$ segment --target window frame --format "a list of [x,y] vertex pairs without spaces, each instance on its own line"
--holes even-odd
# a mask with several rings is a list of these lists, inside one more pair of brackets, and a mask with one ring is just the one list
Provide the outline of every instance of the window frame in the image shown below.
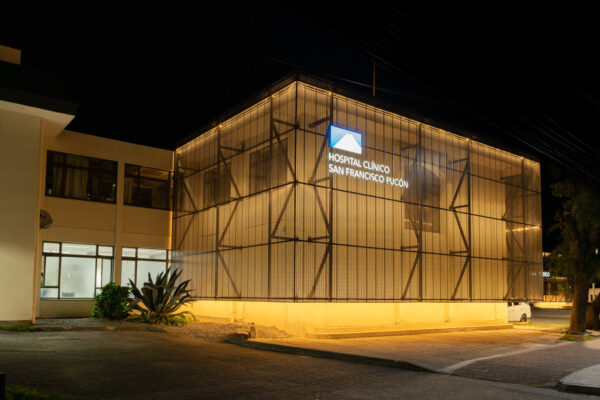
[[[68,242],[42,241],[42,248],[41,272],[40,293],[40,300],[92,300],[97,294],[102,287],[102,273],[100,277],[100,282],[98,282],[98,260],[103,264],[104,260],[110,260],[111,262],[109,282],[114,282],[114,246],[110,245]],[[62,262],[63,257],[78,258],[92,258],[96,260],[94,270],[94,297],[77,297],[61,298],[61,284]],[[58,257],[58,280],[57,285],[49,286],[45,284],[46,272],[46,264],[48,256],[53,257]],[[63,254],[62,249],[64,243],[71,244],[78,244],[95,246],[95,255],[85,255]],[[50,252],[44,252],[44,245],[47,243],[59,244],[59,249],[58,253]],[[41,297],[41,289],[57,289],[57,297]],[[99,247],[108,247],[112,248],[112,256],[99,255]]]
[[[168,201],[167,208],[140,205],[138,204],[128,203],[124,197],[123,205],[145,208],[164,210],[171,211],[173,208],[173,171],[157,168],[144,166],[135,164],[125,163],[124,177],[125,179],[124,183],[126,184],[127,178],[135,178],[135,188],[139,189],[140,185],[140,179],[150,180],[153,181],[167,183],[169,188],[168,191]],[[145,168],[159,171],[168,172],[168,180],[163,180],[156,178],[147,177],[141,175],[141,168]],[[137,174],[128,173],[128,167],[135,167],[137,171]]]
[[[281,139],[281,144],[272,144],[253,151],[249,153],[249,166],[248,189],[250,194],[258,193],[286,183],[288,179],[287,173],[288,171],[288,159],[289,155],[288,142],[287,138]],[[267,174],[261,174],[261,180],[257,179],[257,167],[260,167],[261,171]],[[285,153],[281,148],[282,146],[285,150]]]
[[[44,190],[45,196],[59,198],[98,202],[112,204],[116,204],[117,195],[118,173],[118,162],[113,160],[106,159],[87,156],[79,154],[68,153],[47,149],[46,154],[45,188]],[[63,171],[70,169],[88,170],[88,183],[89,181],[89,171],[101,171],[107,173],[114,173],[114,180],[112,183],[112,201],[92,198],[90,193],[90,198],[86,198],[64,195],[66,194],[61,194],[49,193],[48,189],[48,177],[49,171],[55,166],[60,166]],[[114,164],[114,171],[111,171],[103,169],[95,169],[90,167],[72,166],[67,164],[66,156],[73,156],[85,158],[91,160],[102,162],[108,162]],[[59,163],[53,160],[52,154],[58,154],[63,155],[63,160]],[[63,193],[65,186],[63,182]]]
[[[122,246],[121,251],[121,271],[123,271],[122,264],[123,266],[123,261],[134,261],[134,282],[137,286],[138,270],[138,261],[164,261],[165,265],[165,273],[167,268],[172,265],[172,250],[168,249],[147,248],[143,247]],[[139,248],[144,249],[166,251],[166,257],[164,260],[160,259],[156,259],[143,257],[139,257]],[[123,255],[123,249],[135,249],[135,257],[127,256]],[[123,275],[121,272],[121,286],[126,286],[131,287],[128,281],[123,283]]]
[[[202,177],[203,181],[202,185],[203,189],[203,208],[208,208],[231,201],[231,179],[228,170],[231,171],[231,163],[227,163],[223,166],[216,166],[207,170]],[[207,179],[208,176],[210,180]]]

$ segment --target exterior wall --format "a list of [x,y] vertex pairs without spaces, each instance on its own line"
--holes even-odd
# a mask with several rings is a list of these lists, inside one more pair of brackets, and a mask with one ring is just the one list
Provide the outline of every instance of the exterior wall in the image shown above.
[[349,328],[383,326],[401,326],[410,327],[413,323],[425,328],[429,324],[458,324],[466,326],[475,322],[479,323],[484,322],[489,325],[507,323],[507,307],[505,302],[499,303],[488,302],[484,303],[469,302],[441,303],[415,302],[393,303],[307,303],[277,302],[200,300],[193,303],[189,310],[195,314],[209,317],[226,318],[236,321],[275,326],[295,336],[301,336],[318,331],[325,331],[336,328],[340,329]]
[[[68,242],[107,245],[114,246],[114,282],[121,283],[121,250],[123,246],[170,249],[171,245],[171,211],[129,206],[123,205],[124,189],[124,172],[126,163],[168,170],[173,169],[173,152],[69,131],[64,131],[56,137],[44,137],[41,161],[42,176],[45,177],[46,159],[48,150],[99,158],[118,162],[117,191],[117,204],[44,196],[44,180],[40,181],[41,207],[50,213],[54,223],[50,228],[42,230],[40,234],[40,250],[42,241]],[[38,315],[42,317],[63,317],[88,316],[92,302],[88,300],[65,300],[39,300]],[[37,256],[41,261],[41,251],[37,251]],[[39,287],[36,295],[39,299]]]
[[[288,301],[486,301],[496,302],[508,299],[539,299],[542,295],[541,208],[539,164],[526,159],[298,81],[286,87],[176,150],[176,202],[174,220],[174,259],[183,266],[185,278],[192,280],[196,297],[208,299],[240,299]],[[332,125],[362,133],[362,154],[358,155],[330,148],[328,128]],[[349,176],[345,164],[330,160],[332,154],[354,156],[360,161],[356,171],[370,172],[361,164],[366,161],[389,167],[389,172],[381,173],[384,183]],[[268,170],[259,173],[269,182],[261,189],[252,183],[258,153],[269,162]],[[404,187],[386,183],[387,177],[408,182]],[[344,173],[331,168],[340,165]]]
[[41,118],[33,116],[0,110],[0,179],[4,189],[0,193],[0,321],[31,321],[34,315],[35,267],[36,243],[39,223],[38,210],[38,183],[41,127]]

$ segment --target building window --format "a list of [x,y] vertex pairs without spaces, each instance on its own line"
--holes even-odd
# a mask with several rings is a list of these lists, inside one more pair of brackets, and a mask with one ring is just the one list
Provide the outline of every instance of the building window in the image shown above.
[[154,281],[157,274],[166,271],[167,267],[171,265],[171,252],[163,249],[137,248],[131,247],[122,247],[122,262],[121,285],[129,285],[130,278],[140,289],[148,279],[148,273]]
[[71,243],[43,242],[42,254],[41,299],[92,299],[94,295],[99,293],[102,287],[112,281],[113,273],[113,246],[107,246]]
[[[440,233],[440,178],[428,168],[421,166],[416,167],[412,165],[408,169],[408,178],[411,183],[410,189],[406,190],[401,199],[406,202],[405,207],[405,229],[422,230],[422,231]],[[420,205],[427,206],[422,208]]]
[[250,170],[249,168],[250,177],[249,181],[250,185],[250,193],[254,193],[283,184],[287,181],[287,139],[283,139],[280,145],[278,144],[255,151],[250,154]]
[[203,200],[204,208],[208,207],[226,202],[231,199],[230,191],[231,187],[230,179],[227,170],[230,170],[231,165],[227,163],[227,166],[221,166],[218,168],[214,168],[208,171],[204,175]]
[[125,169],[125,189],[124,204],[128,205],[168,210],[171,209],[172,195],[172,172],[153,168],[134,165],[126,164]]
[[77,155],[48,151],[47,156],[46,181],[46,195],[60,197],[104,202],[115,203],[116,195],[117,171],[117,162]]

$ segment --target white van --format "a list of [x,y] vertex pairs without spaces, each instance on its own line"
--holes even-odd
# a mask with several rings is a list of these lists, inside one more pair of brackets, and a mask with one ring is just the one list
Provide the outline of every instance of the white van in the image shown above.
[[508,321],[513,322],[517,321],[524,322],[531,318],[531,308],[529,304],[525,302],[518,302],[508,302]]

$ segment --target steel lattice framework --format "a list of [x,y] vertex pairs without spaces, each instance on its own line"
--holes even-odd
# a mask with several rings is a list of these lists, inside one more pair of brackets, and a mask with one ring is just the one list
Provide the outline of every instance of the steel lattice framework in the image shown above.
[[[192,280],[197,298],[293,301],[495,301],[510,299],[539,299],[542,295],[540,178],[538,163],[356,100],[328,82],[300,75],[272,87],[261,99],[215,124],[177,150],[173,236],[174,261],[183,267],[185,278]],[[362,134],[363,152],[358,158],[389,166],[391,176],[406,178],[409,187],[397,187],[331,172],[329,129],[333,124]]]

